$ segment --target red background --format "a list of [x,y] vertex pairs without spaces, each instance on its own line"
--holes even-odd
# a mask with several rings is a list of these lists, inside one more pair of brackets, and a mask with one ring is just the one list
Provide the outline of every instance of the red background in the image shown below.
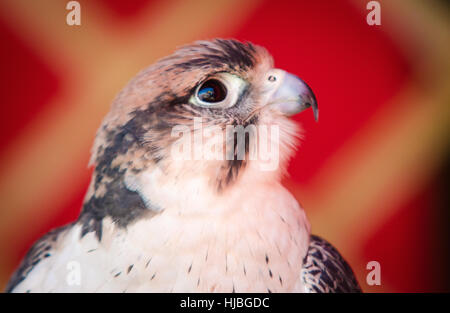
[[[423,75],[424,68],[431,67],[424,59],[429,51],[439,51],[440,47],[422,45],[422,35],[403,27],[407,14],[402,12],[406,4],[393,8],[382,1],[382,26],[369,26],[366,22],[366,1],[264,1],[256,2],[237,19],[235,11],[243,10],[238,2],[227,5],[229,18],[220,17],[229,24],[209,30],[202,25],[192,39],[231,37],[265,46],[274,56],[276,66],[298,75],[312,87],[318,99],[320,110],[320,121],[316,124],[309,113],[294,118],[303,126],[306,136],[289,169],[291,177],[285,181],[311,217],[321,213],[320,198],[347,179],[346,171],[352,169],[352,156],[357,159],[360,154],[364,164],[365,152],[372,155],[370,144],[396,138],[389,130],[404,120],[405,112],[422,109],[413,101],[397,100],[406,89],[421,96],[433,98],[434,89]],[[360,235],[352,229],[339,229],[343,240],[336,240],[338,248],[350,252],[348,259],[358,276],[365,292],[449,291],[448,250],[448,184],[445,175],[448,171],[448,143],[442,140],[430,154],[429,162],[435,165],[425,167],[426,175],[411,175],[415,187],[412,191],[400,176],[393,181],[386,181],[386,185],[406,189],[390,208],[391,189],[385,199],[383,188],[375,192],[374,201],[359,211],[357,221],[363,226],[383,205],[383,221],[354,248],[351,242]],[[15,144],[26,137],[39,144],[40,133],[34,131],[32,126],[51,110],[70,112],[70,104],[55,100],[79,91],[77,84],[79,66],[70,54],[59,56],[64,60],[55,66],[49,59],[55,57],[39,49],[22,26],[25,20],[7,16],[12,3],[1,8],[0,21],[0,89],[3,99],[0,109],[0,160],[4,160],[1,167],[7,169],[14,155],[23,153]],[[5,284],[9,275],[33,241],[50,229],[76,219],[89,181],[90,170],[83,167],[89,156],[89,145],[76,158],[71,169],[76,175],[64,171],[58,176],[68,192],[61,198],[49,192],[47,198],[28,209],[26,216],[13,219],[18,224],[2,226],[0,283]],[[118,1],[95,0],[88,3],[82,0],[82,26],[67,33],[83,44],[83,28],[97,13],[102,36],[113,38],[138,37],[142,26],[142,13],[149,9],[155,18],[165,9],[161,0]],[[365,282],[365,264],[373,259],[380,262],[382,270],[382,286],[368,286]],[[394,144],[407,155],[413,145],[421,144],[422,138],[401,136]],[[391,159],[380,151],[380,161],[366,166],[368,175],[389,169],[383,162]],[[335,243],[326,231],[328,223],[312,218],[313,231]],[[338,157],[343,170],[329,183],[326,171]],[[1,215],[10,217],[18,214],[15,207],[1,206]],[[190,22],[195,23],[209,12],[209,2],[204,2],[204,10]],[[90,118],[99,126],[101,115],[78,121],[80,126]],[[171,24],[167,36],[185,25]],[[448,66],[437,69],[443,77],[448,77]],[[427,8],[435,13],[438,3],[430,1]],[[355,188],[348,197],[360,195],[366,191]],[[54,4],[62,14],[66,14],[63,2]],[[59,158],[59,150],[49,152],[49,157]],[[9,182],[9,176],[4,175],[0,188]],[[148,42],[154,46],[165,44],[163,36],[160,42]],[[116,80],[121,83],[132,77],[125,75]],[[60,24],[60,28],[71,28],[65,24],[63,15]],[[140,66],[144,67],[155,60],[150,58]],[[111,59],[110,66],[114,66],[114,56],[103,55]],[[342,209],[336,216],[346,216],[346,210]],[[346,206],[344,198],[336,210]],[[35,159],[34,166],[40,167],[40,159]],[[30,176],[28,180],[39,180],[44,178]],[[445,109],[445,101],[435,100]],[[86,141],[92,141],[95,129]],[[69,133],[65,144],[71,145]],[[177,48],[168,44],[168,51]],[[26,188],[20,197],[27,197]],[[441,132],[447,132],[448,128],[442,127]],[[121,88],[107,92],[117,93]],[[352,147],[363,150],[353,152]],[[42,36],[49,36],[42,29]]]

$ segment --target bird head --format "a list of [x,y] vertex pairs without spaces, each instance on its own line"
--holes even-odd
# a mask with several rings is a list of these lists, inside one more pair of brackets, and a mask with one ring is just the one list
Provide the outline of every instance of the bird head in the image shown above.
[[[231,40],[216,39],[212,41],[201,41],[182,47],[171,55],[160,60],[137,75],[116,98],[97,135],[93,149],[91,163],[95,165],[94,177],[89,196],[103,197],[113,183],[125,185],[129,190],[140,192],[144,185],[160,189],[170,184],[172,193],[200,181],[207,185],[212,194],[224,193],[240,182],[254,183],[264,180],[278,180],[294,148],[299,132],[296,125],[289,117],[312,106],[316,120],[318,116],[317,102],[311,89],[299,78],[283,70],[274,68],[272,58],[266,49],[252,44]],[[263,156],[260,149],[263,144],[270,156]]]

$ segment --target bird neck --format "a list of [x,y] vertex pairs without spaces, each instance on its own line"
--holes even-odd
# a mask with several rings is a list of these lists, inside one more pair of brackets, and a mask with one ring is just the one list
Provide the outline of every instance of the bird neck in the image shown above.
[[90,185],[84,201],[82,212],[80,217],[88,226],[86,232],[90,231],[106,217],[110,217],[119,227],[125,227],[142,217],[150,217],[165,210],[177,210],[187,214],[204,214],[213,211],[225,211],[238,208],[244,199],[249,199],[256,203],[263,193],[276,193],[281,189],[285,190],[273,176],[263,176],[259,173],[252,173],[251,167],[232,185],[226,189],[218,191],[211,181],[209,171],[202,175],[183,175],[181,180],[179,173],[175,175],[170,175],[159,166],[152,166],[138,172],[122,169],[127,167],[117,166],[113,168],[97,166],[93,173]]

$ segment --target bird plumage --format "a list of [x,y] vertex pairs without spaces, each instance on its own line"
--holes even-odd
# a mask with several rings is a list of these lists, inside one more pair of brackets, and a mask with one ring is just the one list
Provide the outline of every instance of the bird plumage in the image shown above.
[[[339,286],[346,283],[357,284],[346,263],[333,248],[310,236],[310,228],[304,212],[295,199],[279,182],[297,142],[299,128],[287,116],[312,106],[317,118],[317,104],[310,88],[295,76],[273,68],[272,58],[265,49],[248,43],[219,39],[212,41],[202,41],[183,47],[138,74],[115,99],[97,134],[90,163],[94,170],[79,219],[72,224],[48,234],[33,246],[10,281],[7,290],[16,292],[43,291],[91,292],[96,291],[125,292],[171,292],[195,291],[212,292],[294,292],[317,291],[312,279],[309,262],[322,262],[323,281],[331,279],[333,287],[319,287],[320,291],[357,291]],[[277,132],[269,135],[268,141],[279,149],[276,170],[260,170],[267,160],[248,158],[256,144],[252,139],[256,133],[247,132],[241,145],[236,134],[228,132],[228,125],[246,127],[255,126],[276,126]],[[174,136],[174,130],[181,128],[193,135],[194,149],[193,158],[175,159],[172,154],[180,136]],[[229,145],[234,149],[231,158],[204,159],[195,152],[199,145],[194,139],[205,130],[210,132],[200,146],[215,143],[215,152],[224,147],[223,154],[227,154]],[[70,284],[67,279],[72,262],[79,264],[80,284]],[[318,251],[331,253],[334,263],[317,258]],[[328,270],[328,265],[337,263],[343,265],[344,271]]]
[[308,252],[303,264],[301,276],[305,286],[306,292],[313,293],[350,293],[361,292],[361,289],[355,277],[351,268],[335,248],[325,240],[315,235],[311,235]]

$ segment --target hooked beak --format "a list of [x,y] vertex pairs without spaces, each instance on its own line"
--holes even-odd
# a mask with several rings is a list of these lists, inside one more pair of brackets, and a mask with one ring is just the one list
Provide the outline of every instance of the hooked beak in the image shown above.
[[296,76],[283,71],[283,75],[278,76],[281,80],[276,91],[272,94],[270,101],[281,113],[290,116],[303,111],[312,106],[315,120],[318,121],[318,107],[316,98],[310,87],[302,80]]

